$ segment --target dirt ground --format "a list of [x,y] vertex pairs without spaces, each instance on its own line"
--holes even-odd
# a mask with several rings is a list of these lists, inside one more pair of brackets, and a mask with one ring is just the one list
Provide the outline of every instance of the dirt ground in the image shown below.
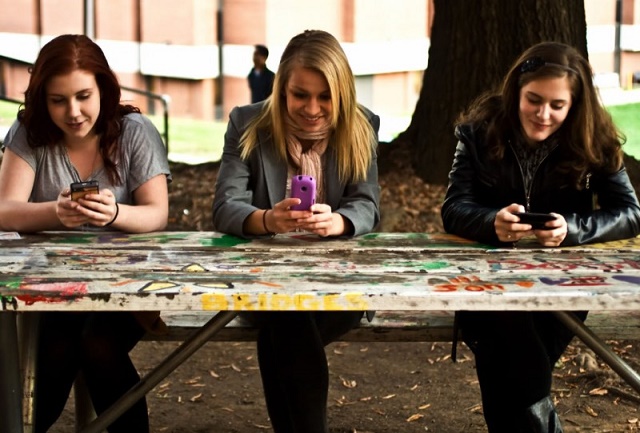
[[[472,354],[466,346],[459,344],[457,364],[450,360],[451,343],[351,343],[337,342],[326,349],[330,370],[329,419],[332,433],[473,433],[486,432]],[[271,428],[263,399],[255,346],[251,343],[208,343],[147,395],[152,433],[233,433],[270,432]],[[640,431],[640,396],[581,344],[576,341],[568,349],[554,372],[553,395],[566,432],[586,432],[595,433]],[[397,156],[381,166],[382,206],[382,231],[442,231],[438,209],[445,189],[426,185],[408,169],[407,158]],[[211,230],[211,208],[217,165],[212,163],[193,166],[172,163],[170,230]],[[131,354],[142,376],[146,374],[179,343],[141,342]],[[635,341],[610,341],[611,346],[636,370],[640,369],[640,343]],[[51,433],[73,432],[73,399],[70,400],[65,412]],[[504,365],[504,369],[519,368],[514,365]]]

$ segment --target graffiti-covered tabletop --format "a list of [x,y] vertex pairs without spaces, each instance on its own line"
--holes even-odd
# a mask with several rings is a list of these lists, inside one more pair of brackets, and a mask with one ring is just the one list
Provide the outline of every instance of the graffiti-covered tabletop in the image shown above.
[[447,235],[415,233],[376,233],[352,239],[325,239],[305,234],[248,240],[212,232],[166,232],[147,234],[52,232],[0,241],[0,294],[3,309],[22,311],[59,310],[227,310],[242,311],[271,310],[507,310],[628,310],[640,308],[640,251],[637,239],[613,243],[566,249],[518,248],[499,249]]
[[[99,311],[118,310],[211,311],[213,318],[117,403],[81,431],[99,433],[134,402],[151,389],[241,311],[296,310],[508,310],[552,311],[640,393],[640,377],[566,310],[637,310],[640,306],[640,244],[638,239],[572,248],[544,248],[521,241],[516,248],[496,248],[444,234],[405,233],[375,233],[351,239],[325,239],[303,233],[248,240],[213,232],[162,232],[147,234],[125,234],[114,232],[49,232],[27,235],[0,232],[0,344],[4,349],[0,361],[0,404],[8,416],[0,418],[0,431],[20,432],[30,421],[28,409],[22,417],[22,383],[19,377],[17,332],[14,319],[17,314],[44,311]],[[24,394],[30,396],[30,384]]]

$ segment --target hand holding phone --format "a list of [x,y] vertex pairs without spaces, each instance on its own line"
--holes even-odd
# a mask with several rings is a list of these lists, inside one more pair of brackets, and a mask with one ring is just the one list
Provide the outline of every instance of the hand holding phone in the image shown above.
[[513,214],[520,218],[520,223],[530,224],[534,230],[550,230],[553,228],[545,226],[546,222],[556,219],[555,217],[549,214],[545,213],[536,213],[526,212],[522,213],[518,212]]
[[291,178],[291,197],[301,199],[301,203],[290,207],[291,210],[309,210],[312,205],[315,204],[316,196],[316,181],[312,176],[304,175],[296,175]]
[[78,199],[83,198],[87,194],[99,194],[98,180],[91,180],[84,182],[77,182],[71,183],[70,187],[71,195],[71,200],[77,201]]

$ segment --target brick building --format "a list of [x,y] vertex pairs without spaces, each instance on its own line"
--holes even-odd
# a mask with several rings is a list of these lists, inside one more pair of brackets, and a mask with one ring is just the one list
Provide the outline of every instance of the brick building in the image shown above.
[[[224,120],[232,107],[250,102],[250,96],[246,77],[252,65],[253,44],[267,44],[271,53],[266,65],[276,71],[282,49],[293,35],[310,28],[328,30],[342,42],[356,76],[359,100],[381,115],[407,115],[413,111],[419,94],[423,72],[427,65],[430,26],[433,15],[432,0],[223,0],[32,0],[0,0],[0,89],[0,93],[20,101],[28,80],[28,63],[33,62],[41,46],[56,35],[64,33],[86,33],[99,43],[124,86],[170,96],[172,116]],[[632,73],[640,70],[640,0],[585,0],[590,58],[601,85],[629,85]],[[124,98],[149,112],[154,110],[142,96],[124,91]],[[619,26],[616,17],[616,7],[622,12]]]

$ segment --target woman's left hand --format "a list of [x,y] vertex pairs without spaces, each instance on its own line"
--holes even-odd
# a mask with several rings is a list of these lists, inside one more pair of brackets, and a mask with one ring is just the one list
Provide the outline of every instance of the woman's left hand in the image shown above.
[[548,229],[542,230],[533,230],[533,233],[541,245],[551,247],[556,247],[560,245],[566,237],[568,228],[566,221],[562,215],[555,213],[550,214],[556,218],[545,225],[549,228]]
[[318,235],[323,237],[332,236],[338,236],[344,234],[345,230],[345,225],[344,218],[339,213],[333,213],[330,206],[326,204],[314,204],[310,209],[314,214],[310,217],[297,220],[298,226],[301,229]]
[[89,218],[89,223],[95,226],[103,227],[112,222],[117,213],[116,199],[112,191],[108,189],[101,189],[98,194],[88,194],[81,198],[77,201],[79,205],[76,210]]

